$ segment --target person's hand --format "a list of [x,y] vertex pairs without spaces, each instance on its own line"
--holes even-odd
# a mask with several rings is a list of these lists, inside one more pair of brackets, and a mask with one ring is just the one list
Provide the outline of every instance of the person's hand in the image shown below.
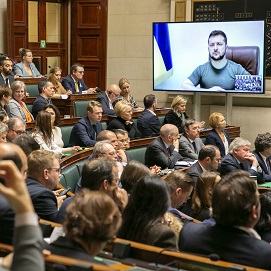
[[82,149],[81,148],[80,146],[74,146],[69,148],[71,149],[69,150],[76,152]]
[[0,182],[0,193],[5,196],[11,206],[16,214],[19,214],[29,212],[34,212],[32,202],[25,184],[25,179],[23,175],[16,166],[13,161],[7,160],[2,160],[0,163],[0,177],[5,180],[5,186]]
[[13,261],[14,253],[12,252],[10,253],[6,256],[2,258],[2,265],[0,266],[4,267],[9,270],[11,269],[12,261]]
[[96,93],[96,88],[90,88],[87,90],[87,94],[92,94]]
[[203,128],[205,124],[205,121],[201,121],[200,123],[199,121],[199,128]]
[[125,125],[132,125],[134,123],[132,121],[128,121],[128,119],[125,123]]
[[246,161],[248,161],[253,167],[257,167],[258,166],[258,162],[257,159],[254,154],[250,153],[248,153],[245,157]]
[[20,78],[20,76],[21,75],[18,74],[14,75],[14,79]]
[[52,191],[55,195],[57,198],[61,193],[62,191],[63,193],[64,189],[60,189]]
[[151,174],[158,175],[159,175],[161,171],[161,167],[160,167],[156,165],[152,166],[151,165],[150,170]]
[[226,90],[222,88],[219,86],[213,86],[213,87],[208,89],[211,91],[219,91],[217,92],[221,91],[225,91]]
[[127,158],[125,153],[124,150],[120,149],[118,151],[117,149],[117,154],[118,156],[121,160],[121,162],[126,162],[127,164]]
[[57,200],[58,208],[60,208],[62,204],[64,199],[66,199],[66,195],[62,195],[64,196],[57,196],[56,198]]
[[174,149],[178,149],[179,151],[179,138],[178,138],[174,140],[173,140],[172,144],[174,147]]
[[121,188],[115,188],[117,189],[113,190],[113,198],[116,204],[121,207],[122,211],[125,208],[128,202],[128,195],[126,190]]
[[66,95],[68,95],[68,96],[72,94],[72,91],[71,90],[67,90]]

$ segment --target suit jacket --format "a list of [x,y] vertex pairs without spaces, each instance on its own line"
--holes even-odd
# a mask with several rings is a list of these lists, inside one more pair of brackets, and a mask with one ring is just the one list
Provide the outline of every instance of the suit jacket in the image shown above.
[[190,223],[185,224],[180,234],[179,243],[179,249],[185,252],[206,255],[215,254],[219,255],[221,260],[250,266],[270,270],[271,266],[270,256],[271,254],[271,248],[270,244],[262,240],[257,239],[246,232],[237,228],[231,227],[226,227],[218,225],[213,226],[190,222]]
[[232,171],[240,169],[244,170],[249,172],[250,176],[256,176],[257,178],[257,182],[260,183],[264,183],[263,174],[252,169],[251,170],[251,165],[246,161],[239,164],[236,158],[231,154],[228,154],[222,159],[220,167],[220,172],[221,176],[222,176]]
[[[225,148],[223,143],[220,137],[214,128],[208,134],[206,137],[206,141],[205,144],[208,145],[213,145],[218,147],[220,151],[221,156],[222,158],[226,155],[225,152]],[[230,139],[229,134],[227,130],[223,130],[223,132],[225,135],[228,142],[228,144],[229,146],[231,142]]]
[[[257,159],[258,162],[260,167],[261,167],[263,175],[264,182],[271,182],[271,174],[267,172],[269,171],[268,170],[264,161],[262,157],[259,152],[258,153],[255,149],[253,152],[253,153]],[[269,168],[271,169],[271,166],[270,159],[267,159],[267,163],[269,164]]]
[[126,130],[128,133],[129,138],[133,139],[142,137],[142,135],[140,131],[138,130],[136,125],[134,122],[131,124],[126,125],[125,122],[127,122],[123,119],[119,117],[115,118],[113,118],[107,127],[107,130],[119,129]]
[[[9,75],[8,77],[9,83],[10,86],[8,87],[10,87],[15,80],[13,75]],[[6,82],[3,77],[1,73],[0,80],[0,84],[2,84],[6,85]]]
[[196,184],[199,175],[203,172],[203,170],[198,161],[190,167],[186,172],[194,181]]
[[100,122],[96,123],[96,128],[97,132],[95,134],[95,132],[88,117],[86,116],[82,118],[74,125],[74,126],[71,132],[69,141],[69,145],[72,146],[91,147],[95,145],[97,135],[103,130],[102,126]]
[[137,123],[137,127],[140,132],[141,132],[143,137],[151,137],[159,135],[160,133],[161,124],[157,116],[153,114],[147,109],[145,109],[140,115],[138,118]]
[[47,188],[37,181],[31,178],[27,178],[26,181],[27,188],[31,198],[35,211],[40,218],[43,219],[56,222],[56,218],[58,211],[57,199],[53,192]]
[[[115,113],[114,109],[110,109],[110,106],[109,99],[106,94],[106,92],[101,92],[96,99],[96,101],[100,102],[102,106],[103,112],[103,114],[110,115],[114,116],[115,114]],[[115,103],[112,103],[113,107],[114,107]]]
[[[15,99],[11,99],[8,105],[9,105],[11,117],[17,117],[21,118],[26,122],[27,122],[27,118],[25,113],[21,106]],[[27,108],[26,104],[23,102],[22,101],[23,105],[32,117],[33,117],[32,115]]]
[[25,71],[24,66],[22,62],[21,62],[14,64],[14,73],[20,75],[22,77],[36,77],[41,76],[41,74],[37,69],[34,63],[30,63],[30,68],[32,71],[32,75],[30,75]]
[[0,110],[4,110],[8,116],[10,118],[11,118],[11,114],[9,105],[5,105],[3,108],[1,104],[0,105]]
[[[172,110],[171,110],[165,115],[164,124],[172,124],[176,126],[177,126],[177,127],[179,131],[179,133],[183,133],[182,124],[182,118],[178,117],[178,115]],[[189,118],[184,111],[183,115],[184,113],[184,118],[187,119]]]
[[38,95],[34,101],[33,103],[32,112],[33,117],[36,119],[38,113],[44,109],[45,105],[50,104],[52,104],[52,101],[51,100],[47,100],[47,99],[40,95]]
[[183,158],[178,152],[174,150],[174,146],[170,146],[171,155],[169,157],[168,155],[168,151],[165,146],[164,142],[163,142],[161,137],[157,137],[159,138],[154,139],[148,146],[146,150],[145,157],[145,163],[148,167],[156,165],[161,167],[161,169],[170,168],[168,169],[174,168],[175,163],[179,160],[182,160]]
[[79,92],[76,92],[75,82],[74,81],[72,77],[70,76],[72,75],[68,75],[64,78],[63,79],[61,83],[63,87],[67,90],[71,90],[73,94],[81,94],[83,90],[84,91],[89,89],[88,88],[84,82],[84,80],[83,79],[78,81],[79,85]]
[[180,143],[180,147],[179,145],[180,151],[180,153],[183,157],[187,157],[196,160],[198,159],[198,156],[199,152],[204,145],[201,139],[200,138],[196,138],[194,141],[196,146],[196,153],[193,146],[193,145],[190,141],[186,136],[181,136],[179,141]]

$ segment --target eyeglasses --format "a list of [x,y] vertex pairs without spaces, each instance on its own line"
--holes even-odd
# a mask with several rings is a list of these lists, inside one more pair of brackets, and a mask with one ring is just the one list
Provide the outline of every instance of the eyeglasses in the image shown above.
[[26,131],[23,131],[11,129],[12,131],[19,135],[26,134]]
[[60,168],[48,168],[48,170],[54,170],[58,173],[61,173],[62,169]]
[[128,139],[121,139],[117,141],[119,141],[123,143],[127,143],[130,142],[130,138],[126,138]]
[[76,71],[77,73],[84,74],[86,72],[82,71]]
[[26,91],[21,91],[17,90],[19,91],[15,91],[15,93],[20,94],[18,93],[24,94],[25,92]]

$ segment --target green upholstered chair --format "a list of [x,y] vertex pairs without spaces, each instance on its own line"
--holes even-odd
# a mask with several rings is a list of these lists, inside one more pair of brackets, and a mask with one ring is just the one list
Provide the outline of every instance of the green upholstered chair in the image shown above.
[[[66,168],[65,168],[62,174],[64,176],[64,180],[59,182],[66,187],[70,187],[71,188],[71,192],[75,193],[76,183],[78,182],[80,175],[77,166],[73,165]],[[62,183],[64,182],[65,184]]]
[[37,84],[26,84],[26,90],[29,94],[29,97],[37,97],[39,95],[38,86]]
[[70,136],[73,126],[74,125],[63,125],[65,126],[60,126],[60,127],[62,134],[62,139],[64,143],[64,147],[68,147],[69,145],[69,140]]
[[163,115],[159,116],[158,117],[159,120],[162,126],[164,123],[165,116]]
[[89,102],[89,100],[85,100],[87,101],[74,101],[74,117],[81,117],[86,116],[86,109]]
[[144,164],[145,162],[145,156],[146,148],[148,147],[142,147],[138,148],[132,148],[127,150],[127,152],[131,157],[134,160],[136,160]]

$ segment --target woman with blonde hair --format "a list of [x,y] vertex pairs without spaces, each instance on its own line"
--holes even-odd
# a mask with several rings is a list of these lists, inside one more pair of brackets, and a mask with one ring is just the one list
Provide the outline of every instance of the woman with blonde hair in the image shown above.
[[127,130],[129,138],[133,139],[136,138],[140,138],[142,135],[140,131],[138,130],[136,125],[132,120],[132,115],[133,111],[132,106],[131,104],[124,101],[121,101],[117,102],[114,108],[117,118],[115,118],[111,121],[107,127],[108,130],[119,129]]
[[33,57],[32,52],[30,49],[20,48],[19,51],[19,53],[21,57],[21,62],[18,63],[14,65],[14,72],[15,74],[20,76],[21,77],[36,77],[40,78],[43,77],[37,69],[34,63],[33,62]]
[[60,67],[54,67],[50,69],[48,77],[48,81],[52,82],[55,88],[55,92],[53,97],[51,98],[62,98],[61,94],[62,95],[68,95],[68,96],[72,94],[72,91],[70,90],[66,90],[62,85],[60,81],[62,71]]
[[139,111],[144,109],[139,107],[139,106],[133,98],[131,94],[130,93],[130,83],[127,78],[121,78],[119,81],[119,87],[121,90],[120,96],[118,98],[119,101],[123,101],[127,102],[131,104],[134,111]]
[[228,131],[224,129],[226,128],[226,122],[225,118],[222,113],[215,112],[210,115],[209,120],[209,125],[213,128],[208,134],[206,137],[206,145],[213,145],[218,147],[222,158],[229,153],[228,152],[228,151],[230,143],[231,143]]

